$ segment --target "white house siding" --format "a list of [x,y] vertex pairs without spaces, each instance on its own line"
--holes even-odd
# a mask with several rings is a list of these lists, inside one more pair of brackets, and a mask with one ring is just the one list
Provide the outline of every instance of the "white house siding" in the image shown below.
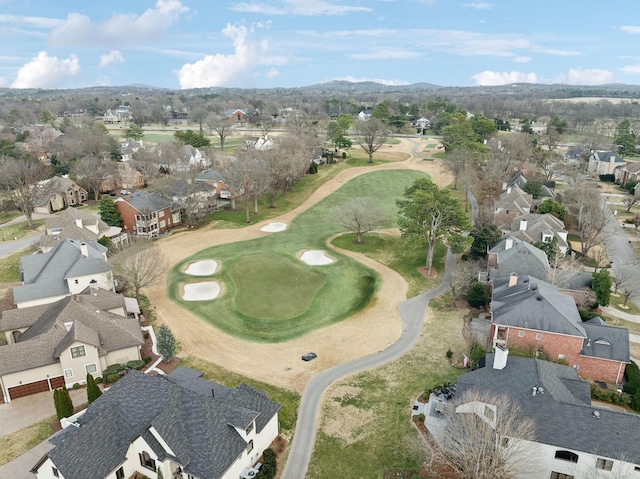
[[[84,384],[86,381],[86,376],[87,372],[85,368],[88,365],[95,364],[97,369],[94,375],[101,374],[100,364],[100,360],[97,348],[91,345],[76,341],[60,355],[60,367],[64,375],[65,370],[72,370],[73,374],[70,378],[65,376],[65,382],[68,388],[77,383]],[[71,348],[84,346],[85,350],[85,356],[81,356],[76,358],[72,358]]]
[[18,309],[41,305],[44,304],[50,304],[66,297],[68,295],[57,295],[59,296],[54,296],[43,298],[39,298],[32,300],[16,303],[16,306]]
[[58,471],[58,476],[56,477],[53,472],[54,464],[48,457],[38,468],[36,476],[39,479],[65,479],[62,473]]
[[47,377],[51,378],[63,375],[59,364],[52,364],[24,371],[17,372],[4,375],[1,378],[3,396],[8,399],[8,390],[13,387],[29,384],[38,381],[46,380]]
[[[635,464],[588,453],[529,441],[523,441],[530,457],[531,467],[517,476],[517,479],[530,479],[549,478],[554,471],[560,473],[571,475],[576,479],[589,478],[609,478],[634,477],[634,470]],[[554,458],[557,450],[568,450],[578,455],[578,462],[574,463],[564,460]],[[596,468],[597,458],[607,459],[613,461],[613,466],[611,472]]]
[[[67,278],[67,283],[70,294],[78,294],[85,290],[91,286],[96,286],[100,288],[114,292],[114,287],[112,273],[111,271],[100,273],[96,273],[89,275],[73,277]],[[91,280],[96,280],[97,284],[92,284]]]
[[[97,371],[101,374],[101,371],[107,368],[108,366],[118,364],[123,364],[129,361],[137,360],[141,359],[140,354],[140,348],[136,345],[131,347],[112,351],[108,353],[100,358],[100,364]],[[131,321],[135,321],[133,318]]]

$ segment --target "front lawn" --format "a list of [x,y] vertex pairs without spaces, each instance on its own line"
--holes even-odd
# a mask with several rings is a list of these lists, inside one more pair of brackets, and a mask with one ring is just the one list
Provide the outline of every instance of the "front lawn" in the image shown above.
[[0,283],[12,283],[20,281],[20,258],[30,253],[29,249],[21,251],[17,252],[5,257],[0,260]]
[[48,418],[9,434],[2,437],[2,446],[0,449],[0,465],[5,464],[25,453],[36,446],[49,437],[54,433],[54,425],[57,421],[57,417],[53,416]]

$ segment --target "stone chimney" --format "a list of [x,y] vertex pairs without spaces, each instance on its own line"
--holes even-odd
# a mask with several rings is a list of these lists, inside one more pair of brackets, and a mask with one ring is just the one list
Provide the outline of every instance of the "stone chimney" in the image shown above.
[[527,220],[524,220],[524,219],[520,221],[519,230],[522,231],[526,231],[527,227]]
[[502,370],[506,366],[509,352],[508,348],[503,348],[499,346],[496,346],[494,356],[493,369]]
[[89,255],[88,246],[83,240],[80,245],[80,249],[82,256],[87,257],[88,259]]
[[510,275],[508,285],[508,287],[512,287],[516,285],[518,281],[518,277],[517,273],[513,273],[513,271]]
[[513,238],[509,237],[507,237],[505,243],[505,251],[511,249],[513,246]]

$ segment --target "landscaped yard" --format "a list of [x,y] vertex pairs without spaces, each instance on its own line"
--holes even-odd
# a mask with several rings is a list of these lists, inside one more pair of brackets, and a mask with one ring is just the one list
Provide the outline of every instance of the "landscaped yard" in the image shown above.
[[29,249],[17,252],[5,257],[0,260],[0,283],[12,283],[20,281],[20,258],[30,253]]
[[44,231],[44,226],[45,220],[33,220],[33,227],[29,227],[27,221],[6,226],[0,227],[0,241],[10,241],[16,239],[21,239]]
[[461,334],[463,311],[430,311],[417,344],[403,357],[389,364],[371,371],[361,373],[338,382],[327,391],[323,409],[321,413],[315,448],[307,475],[307,479],[359,479],[382,478],[386,472],[393,469],[416,470],[430,460],[429,450],[410,420],[411,407],[416,397],[425,390],[443,382],[453,382],[458,375],[466,371],[451,367],[446,357],[447,348],[451,348],[456,355],[463,351],[464,343]]
[[[299,260],[297,255],[306,250],[327,250],[325,239],[343,229],[331,219],[331,209],[353,197],[372,197],[384,210],[389,219],[381,227],[395,227],[397,211],[395,201],[412,181],[423,174],[408,170],[390,170],[369,173],[356,178],[299,216],[282,232],[274,233],[262,238],[203,250],[175,266],[169,276],[169,294],[170,298],[227,333],[236,336],[258,341],[280,342],[300,336],[310,331],[339,321],[351,315],[369,303],[378,286],[378,275],[348,257],[332,252],[335,263],[322,266],[310,266]],[[223,294],[215,300],[185,303],[181,298],[181,285],[194,280],[183,272],[188,262],[211,259],[219,261],[220,267],[213,277],[222,284]],[[269,270],[274,254],[288,260],[287,270],[314,274],[322,277],[322,285],[315,289],[302,284],[289,290],[290,301],[294,302],[298,314],[273,317],[273,311],[280,307],[281,296],[272,293],[273,284],[279,280],[278,272]],[[262,302],[258,310],[245,307],[250,296]],[[233,275],[238,262],[245,263],[242,268],[252,274]],[[246,279],[252,275],[267,275],[262,282]],[[245,264],[249,256],[251,264]]]

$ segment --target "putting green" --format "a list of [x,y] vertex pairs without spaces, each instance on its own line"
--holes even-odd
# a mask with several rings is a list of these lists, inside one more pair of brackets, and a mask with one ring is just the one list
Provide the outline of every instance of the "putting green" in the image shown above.
[[[405,188],[424,173],[408,170],[387,170],[368,173],[355,178],[295,218],[284,231],[247,241],[232,243],[205,249],[175,265],[169,273],[168,282],[169,298],[227,334],[254,341],[281,342],[295,338],[345,319],[368,305],[379,288],[380,278],[375,272],[348,257],[331,250],[331,256],[336,262],[323,266],[307,265],[297,257],[301,251],[326,249],[325,241],[330,236],[345,230],[334,220],[333,207],[344,205],[352,197],[370,198],[382,208],[387,219],[380,224],[381,229],[396,226],[397,207],[395,201],[402,196]],[[223,285],[223,292],[215,301],[199,302],[185,302],[180,295],[181,285],[194,280],[183,272],[189,263],[212,258],[221,261],[221,267],[210,277]]]
[[325,280],[324,275],[306,268],[299,262],[295,263],[288,258],[275,254],[248,255],[240,258],[229,266],[229,276],[235,285],[234,306],[243,314],[251,317],[276,320],[281,319],[286,320],[301,314],[309,307],[314,296],[323,284]]

